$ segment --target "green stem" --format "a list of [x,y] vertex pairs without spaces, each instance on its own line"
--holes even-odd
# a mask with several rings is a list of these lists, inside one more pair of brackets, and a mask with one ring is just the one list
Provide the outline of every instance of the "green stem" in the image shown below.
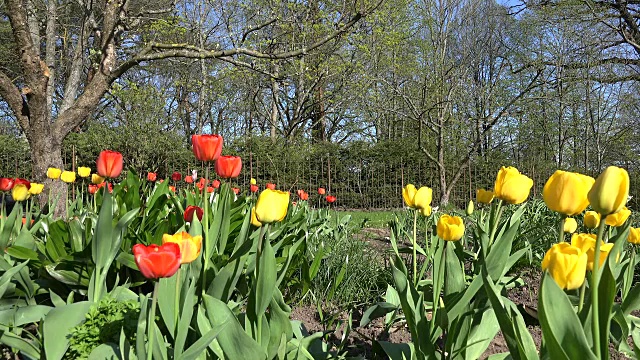
[[578,312],[581,312],[583,308],[585,295],[586,289],[586,285],[587,281],[584,281],[580,289],[579,302],[578,308]]
[[418,210],[414,210],[414,215],[413,236],[413,242],[412,246],[413,250],[413,282],[414,286],[417,286],[417,249],[416,251],[417,245],[417,226]]
[[598,235],[596,241],[594,252],[594,259],[593,264],[592,279],[591,283],[592,287],[591,291],[592,317],[593,351],[599,357],[601,352],[599,326],[598,301],[598,290],[600,273],[599,275],[600,244],[603,238],[605,227],[606,226],[605,221],[601,221],[598,228]]
[[179,315],[179,305],[180,301],[181,283],[181,267],[177,270],[176,277],[175,297],[174,302],[174,318],[175,332],[177,333],[178,329]]
[[[558,243],[564,242],[564,228],[565,216],[561,214],[560,214],[559,218],[558,233]],[[547,244],[547,248],[548,250],[551,246],[551,244]]]
[[[260,268],[260,259],[262,255],[262,251],[265,234],[268,230],[269,223],[263,225],[260,229],[259,239],[256,256],[255,282],[254,289],[257,289],[257,284],[259,276]],[[256,335],[258,343],[262,345],[262,313],[256,315]]]
[[155,335],[153,332],[155,321],[155,317],[157,301],[159,286],[159,281],[155,281],[154,286],[151,309],[147,325],[148,327],[148,344],[146,360],[152,360],[153,348]]
[[[209,243],[214,240],[209,238],[209,202],[207,196],[207,184],[205,184],[202,191],[203,199],[203,210],[204,214],[203,219],[203,226],[204,232],[203,237],[205,241],[204,248],[204,265],[202,271],[202,294],[204,295],[206,292],[206,272],[208,267],[211,254],[210,253],[210,247]],[[210,168],[209,164],[207,164],[205,176],[205,180],[209,181],[209,172]],[[217,201],[221,201],[220,197]]]
[[635,271],[635,267],[636,263],[635,260],[635,256],[636,252],[635,245],[632,245],[631,248],[630,262],[629,267],[630,267],[626,274],[628,274],[626,283],[624,288],[624,292],[623,294],[626,299],[627,295],[633,282],[633,278]]
[[494,218],[493,219],[494,221],[492,225],[489,244],[491,245],[493,243],[498,226],[501,216],[503,209],[502,204],[502,200],[497,201],[497,208],[495,214],[496,214]]

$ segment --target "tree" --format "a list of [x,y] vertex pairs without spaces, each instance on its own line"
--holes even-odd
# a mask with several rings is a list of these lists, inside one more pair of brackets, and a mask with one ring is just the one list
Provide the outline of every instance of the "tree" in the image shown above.
[[[290,58],[305,54],[347,33],[358,21],[372,12],[379,4],[355,3],[346,11],[327,14],[335,19],[335,28],[301,47],[277,52],[264,51],[260,48],[247,48],[232,30],[241,30],[234,12],[220,11],[220,21],[210,31],[220,31],[223,23],[229,31],[228,38],[220,38],[218,43],[141,42],[137,32],[148,18],[158,18],[175,10],[174,4],[167,2],[154,2],[123,0],[65,2],[47,1],[45,11],[38,9],[34,1],[8,0],[5,4],[4,13],[10,21],[12,36],[19,59],[19,68],[15,77],[5,71],[0,71],[0,95],[8,105],[30,144],[34,179],[42,180],[48,166],[62,167],[62,142],[68,134],[81,124],[91,115],[113,83],[134,67],[154,61],[172,58],[217,59],[239,66],[264,71],[249,58],[272,61]],[[245,22],[244,37],[281,20],[276,15],[259,13],[256,9],[253,18]],[[66,188],[59,182],[48,183],[56,196],[64,195]],[[223,2],[220,7],[251,7],[241,2]],[[193,4],[182,4],[186,10]],[[57,19],[67,19],[64,25]],[[70,26],[72,22],[81,26]]]

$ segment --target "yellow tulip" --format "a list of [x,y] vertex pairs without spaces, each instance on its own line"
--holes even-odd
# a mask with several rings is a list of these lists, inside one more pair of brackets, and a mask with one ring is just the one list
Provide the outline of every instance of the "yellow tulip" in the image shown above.
[[47,169],[47,177],[50,179],[58,179],[60,176],[63,170],[56,168],[51,167]]
[[91,176],[91,180],[92,184],[98,185],[104,182],[105,180],[105,178],[100,176],[97,174],[92,174]]
[[80,177],[85,178],[89,177],[91,174],[91,169],[88,167],[78,167],[78,171],[77,172]]
[[[571,240],[571,245],[578,248],[587,255],[587,269],[592,271],[593,266],[595,247],[597,236],[594,234],[587,234],[581,233],[579,234],[573,234]],[[601,240],[601,248],[603,244],[604,244]]]
[[602,215],[607,215],[616,213],[623,208],[627,201],[629,190],[629,176],[626,170],[615,166],[611,166],[599,175],[588,194],[588,198],[593,209]]
[[593,178],[582,174],[557,170],[547,181],[543,189],[543,198],[548,208],[554,211],[570,216],[578,214],[585,210],[589,203],[587,195],[595,181]]
[[427,187],[422,187],[416,190],[415,186],[409,183],[403,190],[402,194],[405,202],[409,207],[418,210],[425,216],[429,216],[431,213],[432,189]]
[[489,190],[481,189],[477,189],[476,196],[477,202],[479,203],[486,204],[490,204],[494,198],[494,194],[493,191]]
[[402,190],[402,195],[405,203],[408,207],[413,208],[415,209],[414,200],[415,195],[417,191],[417,190],[413,184],[407,184]]
[[263,224],[259,221],[258,220],[255,213],[255,205],[251,210],[251,224],[257,227],[261,227],[262,225]]
[[578,248],[565,242],[561,242],[552,246],[546,253],[542,262],[542,270],[548,271],[560,288],[571,290],[580,288],[584,282],[586,274],[587,262],[587,255]]
[[626,222],[629,217],[631,213],[631,211],[625,207],[624,206],[621,210],[616,213],[608,215],[605,219],[605,223],[610,226],[617,227],[621,226]]
[[437,235],[441,238],[446,241],[457,241],[461,239],[464,234],[465,229],[463,221],[461,217],[455,216],[450,216],[444,213],[439,219],[437,223]]
[[[599,267],[602,268],[602,266],[610,253],[610,252],[614,245],[614,243],[603,243],[605,244],[601,244],[600,249],[599,263]],[[616,263],[619,259],[619,253],[617,258],[616,259]]]
[[563,226],[564,232],[569,233],[574,233],[577,229],[577,225],[578,227],[576,220],[573,218],[566,218]]
[[502,167],[498,173],[494,187],[494,193],[496,197],[510,204],[519,204],[524,202],[528,197],[533,184],[533,180],[525,175],[521,174],[515,167]]
[[76,176],[75,172],[68,171],[64,171],[60,176],[60,178],[63,182],[67,183],[71,183],[75,182],[76,178]]
[[30,196],[29,190],[26,185],[22,184],[16,184],[12,189],[12,197],[14,201],[23,201],[27,200]]
[[44,184],[36,183],[32,183],[30,184],[29,193],[32,195],[36,195],[40,194],[43,190],[44,188]]
[[185,231],[173,235],[167,234],[163,234],[162,243],[164,244],[170,242],[178,244],[180,248],[181,264],[190,263],[197,259],[201,251],[202,245],[202,236],[197,236],[193,237]]
[[256,185],[257,183],[256,179],[255,178],[251,178],[250,180],[250,184],[252,185]]
[[629,233],[627,240],[629,243],[637,245],[640,244],[640,228],[635,228],[631,227]]
[[587,211],[584,216],[584,217],[583,221],[585,226],[588,228],[594,229],[598,227],[601,219],[600,214],[594,211]]
[[281,191],[277,190],[265,189],[259,196],[255,206],[255,215],[258,221],[262,223],[269,223],[282,221],[286,215],[289,203],[290,196],[289,192]]
[[473,200],[470,200],[467,206],[466,210],[466,214],[469,216],[473,214],[474,210],[474,205]]

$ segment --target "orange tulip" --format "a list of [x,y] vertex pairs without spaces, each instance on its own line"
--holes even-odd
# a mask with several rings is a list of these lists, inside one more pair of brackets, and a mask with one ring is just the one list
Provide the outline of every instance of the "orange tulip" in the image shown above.
[[222,150],[223,142],[223,137],[217,134],[211,135],[206,134],[204,135],[192,135],[192,139],[193,151],[196,158],[201,161],[213,161],[217,160],[220,156]]
[[155,182],[157,178],[157,174],[153,172],[149,172],[147,178],[147,180],[151,182]]
[[97,167],[97,171],[99,175],[103,177],[114,178],[118,177],[121,173],[123,168],[123,157],[121,153],[115,151],[107,150],[103,150],[99,155],[96,163]]
[[215,163],[215,170],[219,177],[227,179],[238,177],[241,171],[242,167],[242,161],[240,157],[236,156],[220,156]]
[[273,190],[277,189],[276,188],[276,184],[271,183],[267,183],[266,186],[266,188]]

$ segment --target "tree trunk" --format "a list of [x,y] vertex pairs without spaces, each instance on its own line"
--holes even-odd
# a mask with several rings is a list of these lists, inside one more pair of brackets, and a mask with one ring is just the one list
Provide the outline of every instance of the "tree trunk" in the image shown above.
[[59,180],[51,180],[46,178],[46,172],[49,167],[53,167],[63,169],[62,150],[62,144],[60,140],[50,132],[40,132],[30,138],[31,156],[33,165],[34,177],[37,181],[45,183],[45,191],[38,198],[40,205],[43,209],[48,204],[48,197],[51,193],[53,198],[49,202],[56,204],[55,209],[49,209],[54,212],[55,217],[65,216],[66,210],[67,185]]

